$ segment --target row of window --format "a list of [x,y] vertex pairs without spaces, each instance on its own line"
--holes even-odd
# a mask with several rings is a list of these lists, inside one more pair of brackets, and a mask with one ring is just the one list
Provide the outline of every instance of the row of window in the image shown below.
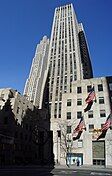
[[[98,84],[98,91],[103,91],[103,85],[102,84]],[[77,91],[78,95],[80,93],[82,93],[82,87],[77,87]],[[87,92],[89,93],[91,91],[92,87],[92,85],[88,85],[87,88]]]
[[[105,97],[99,97],[98,100],[99,100],[99,104],[104,104],[105,103],[104,98]],[[80,105],[82,105],[82,99],[80,98],[77,99],[77,103],[78,107]],[[69,99],[67,101],[67,106],[71,106],[72,105],[72,101],[73,100]]]
[[[100,110],[100,117],[106,117],[106,113],[104,109]],[[88,118],[93,118],[94,117],[93,112],[91,109],[89,112],[88,110]],[[77,119],[80,119],[82,116],[82,111],[78,111],[77,114]],[[71,112],[67,112],[66,118],[69,120],[70,118],[71,120]]]

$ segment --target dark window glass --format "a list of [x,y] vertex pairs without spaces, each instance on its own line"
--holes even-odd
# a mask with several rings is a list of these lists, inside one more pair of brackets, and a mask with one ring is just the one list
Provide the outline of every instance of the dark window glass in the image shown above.
[[77,113],[77,119],[80,119],[82,117],[82,113],[83,112],[79,111]]
[[105,110],[100,110],[100,117],[106,117],[106,115]]
[[87,92],[90,92],[92,88],[92,86],[90,85],[88,86],[87,87]]
[[67,112],[67,119],[71,119],[71,112]]
[[104,85],[100,84],[98,86],[98,91],[103,91],[103,86]]
[[93,111],[91,110],[92,111],[88,111],[88,118],[93,118]]
[[99,104],[104,104],[104,97],[99,97]]
[[82,99],[77,99],[77,105],[82,105]]
[[67,126],[67,134],[71,133],[71,126]]
[[90,124],[89,127],[89,132],[92,132],[94,128],[94,124]]
[[82,88],[81,87],[77,87],[77,93],[82,93]]
[[68,99],[67,102],[67,106],[71,106],[71,99]]

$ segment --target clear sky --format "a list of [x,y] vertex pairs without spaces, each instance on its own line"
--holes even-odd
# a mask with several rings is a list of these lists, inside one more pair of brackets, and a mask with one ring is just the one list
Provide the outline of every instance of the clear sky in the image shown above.
[[87,38],[90,51],[91,59],[94,73],[94,77],[108,76],[112,76],[112,0],[51,0],[0,0],[0,88],[4,88],[9,87],[16,89],[21,93],[23,93],[24,84],[29,74],[30,68],[35,51],[36,46],[40,41],[45,34],[50,37],[53,18],[55,6],[56,7],[70,3],[73,4],[77,15],[78,21],[83,23]]

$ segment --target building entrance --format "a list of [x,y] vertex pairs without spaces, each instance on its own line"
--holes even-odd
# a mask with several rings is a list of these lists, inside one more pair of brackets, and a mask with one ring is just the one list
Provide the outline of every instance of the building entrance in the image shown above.
[[83,163],[83,154],[81,153],[68,153],[67,158],[67,164],[70,165],[74,165],[72,164],[77,165],[82,165]]
[[105,141],[93,141],[92,144],[93,158],[93,165],[105,165]]

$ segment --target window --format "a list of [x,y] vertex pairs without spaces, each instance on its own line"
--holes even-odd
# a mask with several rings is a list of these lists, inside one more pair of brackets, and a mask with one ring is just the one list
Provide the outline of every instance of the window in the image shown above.
[[71,126],[67,126],[67,134],[71,133]]
[[90,92],[92,88],[92,86],[90,85],[88,86],[87,87],[87,92]]
[[71,99],[68,99],[67,102],[67,106],[71,106]]
[[88,118],[93,118],[93,111],[91,110],[92,111],[88,111]]
[[106,115],[105,110],[100,110],[100,117],[106,117]]
[[111,92],[112,90],[112,83],[109,83],[109,88]]
[[98,86],[98,91],[103,91],[103,86],[104,85],[100,84]]
[[19,109],[21,108],[17,107],[17,115],[19,113]]
[[99,104],[104,104],[104,97],[99,97]]
[[83,146],[83,140],[78,140],[78,148],[82,148]]
[[82,99],[77,99],[77,105],[82,105]]
[[71,119],[71,112],[67,112],[67,119]]
[[57,133],[58,137],[61,137],[61,130],[57,130]]
[[89,132],[92,132],[94,129],[94,125],[93,124],[89,124]]
[[1,94],[0,98],[3,99],[4,98],[4,94]]
[[79,111],[77,113],[77,119],[80,119],[82,117],[82,113],[83,112]]
[[82,88],[81,87],[77,87],[77,93],[79,93],[77,94],[82,93]]

